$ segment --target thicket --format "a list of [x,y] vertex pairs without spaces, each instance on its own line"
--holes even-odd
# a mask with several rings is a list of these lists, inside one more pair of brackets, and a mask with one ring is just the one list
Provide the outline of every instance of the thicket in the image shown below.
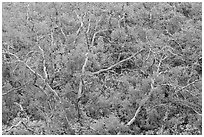
[[84,135],[95,134],[99,135],[154,134],[160,135],[171,134],[201,134],[202,128],[202,3],[131,3],[127,2],[121,3],[26,3],[10,3],[4,2],[2,6],[2,101],[2,112],[3,134],[36,134],[53,134],[75,134]]

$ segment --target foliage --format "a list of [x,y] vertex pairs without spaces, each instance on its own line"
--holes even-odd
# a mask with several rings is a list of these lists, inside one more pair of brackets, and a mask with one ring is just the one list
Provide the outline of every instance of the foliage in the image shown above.
[[130,135],[140,134],[175,135],[180,134],[195,135],[202,134],[202,37],[202,7],[200,3],[179,2],[181,3],[168,2],[157,3],[151,2],[133,3],[127,2],[117,3],[15,3],[4,2],[2,6],[2,86],[2,112],[3,134],[32,135],[46,135],[50,134],[55,135],[72,134],[85,135],[93,134],[104,135]]

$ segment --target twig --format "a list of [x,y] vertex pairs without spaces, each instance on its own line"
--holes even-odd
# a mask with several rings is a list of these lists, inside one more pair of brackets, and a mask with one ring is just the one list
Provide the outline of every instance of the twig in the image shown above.
[[113,65],[105,69],[102,69],[98,71],[91,73],[93,75],[98,74],[102,72],[107,71],[111,69],[124,62],[128,60],[129,60],[143,51],[145,50],[143,49],[142,48],[139,52],[135,53],[129,57],[125,59],[120,61]]
[[190,83],[185,86],[181,87],[180,89],[176,90],[174,94],[176,94],[180,91],[195,83],[201,80],[199,79],[196,80]]

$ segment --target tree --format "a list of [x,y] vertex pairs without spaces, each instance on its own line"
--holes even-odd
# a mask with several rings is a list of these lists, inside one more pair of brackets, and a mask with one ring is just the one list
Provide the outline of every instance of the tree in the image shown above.
[[95,3],[39,3],[3,3],[2,52],[2,97],[2,109],[3,134],[86,134],[197,134],[201,134],[202,128],[201,120],[202,116],[202,87],[202,55],[201,37],[202,32],[201,25],[202,20],[201,3]]

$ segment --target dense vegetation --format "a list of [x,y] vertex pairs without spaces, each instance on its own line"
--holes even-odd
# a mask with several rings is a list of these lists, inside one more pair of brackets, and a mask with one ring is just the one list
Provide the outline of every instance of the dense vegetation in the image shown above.
[[87,135],[91,134],[104,135],[127,135],[144,134],[171,135],[183,134],[194,135],[201,134],[202,128],[202,3],[131,3],[124,3],[3,3],[2,18],[2,112],[3,134],[25,134],[29,135],[52,134],[70,134]]

